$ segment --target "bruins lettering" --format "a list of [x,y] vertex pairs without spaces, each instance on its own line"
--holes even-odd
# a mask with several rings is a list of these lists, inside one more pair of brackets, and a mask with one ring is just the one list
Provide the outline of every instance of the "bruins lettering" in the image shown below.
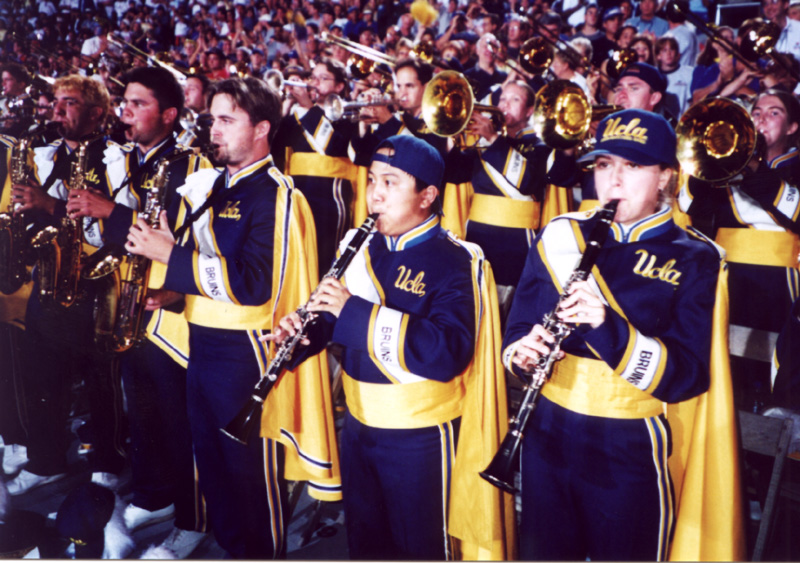
[[400,266],[398,269],[399,274],[394,285],[397,288],[411,293],[418,296],[425,296],[425,285],[422,281],[424,277],[424,272],[419,272],[414,279],[411,279],[412,271],[404,266]]
[[239,207],[240,201],[234,202],[227,202],[224,209],[220,212],[219,217],[224,218],[233,219],[237,221],[241,218]]
[[211,267],[206,267],[206,272],[207,280],[209,287],[211,291],[211,295],[217,297],[221,295],[220,289],[218,284],[216,281],[216,273],[215,268]]
[[392,354],[391,344],[392,338],[392,327],[382,327],[379,348],[379,354],[382,361],[389,363],[393,361]]
[[675,259],[670,259],[660,267],[655,267],[657,259],[656,255],[650,255],[646,250],[642,249],[635,252],[640,255],[638,262],[632,271],[636,274],[651,279],[658,279],[675,286],[679,285],[679,279],[682,273],[674,268],[676,261]]
[[603,133],[602,140],[619,139],[623,139],[637,142],[642,144],[646,144],[648,140],[647,134],[648,130],[646,128],[638,126],[641,120],[637,118],[632,120],[626,124],[620,124],[622,117],[610,119]]

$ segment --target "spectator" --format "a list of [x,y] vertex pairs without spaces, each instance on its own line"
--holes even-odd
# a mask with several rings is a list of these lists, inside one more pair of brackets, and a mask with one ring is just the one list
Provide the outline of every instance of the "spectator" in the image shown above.
[[691,102],[691,87],[693,71],[693,67],[681,64],[677,40],[673,37],[663,37],[657,41],[655,51],[659,69],[667,77],[667,84],[665,102],[669,111],[676,116],[682,115]]
[[631,18],[627,21],[635,26],[638,32],[650,35],[652,37],[660,37],[670,29],[667,21],[655,15],[656,14],[657,4],[656,0],[642,0],[639,5],[640,15]]
[[668,11],[667,16],[668,22],[670,29],[663,37],[674,37],[679,47],[680,55],[680,64],[686,66],[694,66],[699,50],[698,39],[696,33],[685,23],[687,18],[683,15],[683,11],[688,10],[688,0],[677,0],[683,7],[679,10],[674,10]]

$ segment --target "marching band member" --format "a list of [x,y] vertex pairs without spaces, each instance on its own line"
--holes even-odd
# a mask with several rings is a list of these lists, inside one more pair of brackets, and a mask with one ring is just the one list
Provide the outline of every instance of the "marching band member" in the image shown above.
[[[683,496],[673,497],[672,479],[682,480],[682,472],[668,471],[668,459],[673,448],[667,404],[687,401],[709,390],[709,370],[713,368],[712,327],[718,319],[715,303],[722,263],[719,251],[708,240],[674,225],[670,206],[665,202],[672,179],[676,147],[675,133],[663,117],[639,110],[625,110],[605,118],[598,127],[596,148],[583,159],[592,160],[600,204],[619,199],[619,209],[589,279],[565,286],[597,220],[593,213],[568,214],[553,220],[543,230],[529,254],[511,310],[503,345],[503,363],[518,376],[530,371],[549,350],[554,337],[536,321],[554,309],[563,290],[568,292],[556,313],[560,321],[576,326],[563,342],[551,379],[542,386],[541,396],[524,436],[521,458],[522,489],[521,558],[543,560],[666,560],[677,506],[690,512]],[[732,532],[738,513],[738,483],[723,482],[725,497],[713,505]],[[731,428],[730,433],[717,436],[720,450],[728,443],[735,459],[734,413],[729,406],[720,410],[727,417],[714,428]],[[742,557],[735,537],[714,537],[722,551],[710,559]],[[671,430],[686,438],[685,420]],[[675,442],[674,458],[682,456],[682,444]],[[710,518],[691,527],[699,530],[715,519]],[[723,467],[735,475],[736,461]],[[714,390],[726,380],[713,378]]]
[[2,82],[2,91],[4,96],[0,101],[0,133],[19,138],[28,128],[32,121],[35,102],[26,92],[26,88],[30,82],[30,76],[24,67],[15,63],[8,63],[1,68],[0,75]]
[[[275,166],[269,151],[280,119],[280,99],[267,85],[256,78],[231,78],[214,83],[209,94],[215,160],[225,165],[223,170],[202,170],[186,177],[176,223],[183,234],[175,240],[164,213],[158,230],[141,220],[129,231],[127,250],[167,265],[163,289],[185,294],[191,353],[187,373],[187,405],[201,492],[207,502],[210,523],[218,543],[231,557],[259,559],[286,555],[286,479],[309,480],[311,493],[335,499],[338,464],[334,442],[328,379],[298,372],[275,388],[264,411],[263,440],[254,440],[244,447],[219,432],[248,400],[270,354],[257,338],[271,329],[274,316],[282,316],[308,294],[317,275],[314,227],[305,198]],[[315,367],[315,372],[327,374],[327,365]]]
[[[27,454],[25,430],[27,419],[25,415],[23,385],[24,380],[22,350],[21,345],[24,334],[26,304],[30,296],[32,284],[28,282],[23,284],[16,292],[9,294],[0,293],[0,357],[5,358],[0,364],[0,431],[3,442],[3,469],[6,474],[13,474],[27,462]],[[11,206],[12,188],[10,171],[12,151],[17,140],[12,137],[0,136],[0,212],[7,213]]]
[[332,94],[344,97],[347,77],[344,66],[333,60],[324,60],[314,67],[310,77],[310,94],[315,105],[306,110],[296,105],[290,114],[283,119],[276,140],[274,153],[278,167],[284,166],[284,172],[292,177],[298,189],[304,194],[310,205],[316,225],[319,265],[326,269],[334,260],[337,244],[351,224],[350,211],[355,181],[355,167],[348,155],[350,140],[356,131],[355,125],[345,120],[331,122],[325,115],[323,104],[328,96]]
[[[481,350],[484,336],[498,330],[491,272],[478,247],[458,240],[439,226],[439,192],[445,163],[432,147],[416,137],[400,135],[380,143],[370,167],[367,197],[370,212],[379,214],[376,231],[361,248],[341,281],[326,277],[308,308],[323,320],[310,331],[305,354],[314,354],[331,342],[343,345],[343,376],[347,407],[341,441],[344,504],[350,558],[360,559],[450,559],[455,555],[446,529],[451,498],[459,494],[482,498],[488,489],[475,478],[480,467],[471,468],[461,461],[462,448],[474,447],[480,442],[475,435],[459,435],[460,429],[481,432],[461,411],[470,402],[464,391],[479,380],[500,388],[489,404],[505,406],[501,367],[491,361],[493,349]],[[460,510],[460,515],[478,530],[483,519],[500,526],[501,501],[498,496],[482,505],[485,512]],[[299,328],[299,317],[295,313],[282,319],[279,328],[268,338],[280,342]],[[492,553],[492,558],[511,557],[504,538],[494,536],[484,544],[502,543],[505,548]],[[468,475],[457,493],[450,483],[465,476],[454,476],[453,462]],[[502,411],[486,411],[490,420],[504,420]],[[479,361],[478,356],[490,358],[489,367]],[[494,425],[482,419],[488,434]],[[294,361],[304,361],[299,353]]]
[[797,148],[800,123],[800,104],[794,96],[779,90],[768,90],[759,96],[751,112],[758,132],[765,141],[764,161],[752,158],[751,168],[737,181],[724,188],[719,188],[692,178],[681,192],[679,201],[682,210],[688,213],[694,225],[708,232],[726,251],[730,269],[730,320],[732,367],[739,408],[759,410],[769,400],[770,362],[778,334],[782,329],[800,290],[798,259],[800,226],[798,222],[800,170],[800,153]]
[[540,141],[529,126],[529,120],[533,113],[535,93],[524,81],[507,82],[503,87],[498,107],[505,121],[507,136],[496,131],[491,119],[477,111],[473,112],[468,131],[483,138],[489,145],[473,149],[451,151],[448,156],[447,181],[456,184],[471,181],[474,194],[470,203],[469,218],[466,228],[466,240],[480,245],[493,268],[498,286],[516,286],[536,231],[540,228],[540,207],[544,197],[546,184],[558,181],[548,178],[548,173],[568,169],[570,164],[561,162],[560,152],[554,152]]
[[[93,468],[93,480],[101,484],[113,486],[124,465],[124,452],[121,435],[121,389],[109,359],[101,356],[92,343],[94,336],[93,303],[98,287],[89,280],[79,280],[76,301],[68,306],[43,303],[37,275],[34,288],[26,310],[25,352],[27,363],[26,389],[30,419],[28,451],[29,463],[16,479],[9,483],[9,492],[18,494],[63,477],[67,468],[67,451],[71,441],[65,431],[70,405],[70,389],[74,377],[82,373],[89,390],[92,435],[88,439],[92,447],[89,455]],[[82,218],[73,206],[74,202],[110,198],[119,185],[107,173],[106,157],[111,145],[99,132],[110,104],[106,88],[90,78],[71,75],[56,80],[54,118],[63,137],[46,146],[35,149],[34,161],[38,184],[13,186],[14,199],[40,223],[58,225],[61,218],[69,217],[82,222],[84,249],[90,252],[103,245],[104,220]],[[85,189],[68,186],[79,142],[88,142],[86,168],[82,173]]]
[[[191,435],[186,406],[186,368],[189,354],[188,327],[181,310],[183,295],[155,288],[149,291],[147,307],[150,311],[142,321],[147,328],[147,341],[122,354],[120,359],[122,378],[126,395],[131,446],[132,502],[125,508],[124,519],[131,532],[140,527],[175,516],[175,527],[161,545],[183,559],[206,537],[206,518],[204,506],[197,493]],[[120,246],[125,243],[129,229],[136,223],[138,212],[143,209],[160,159],[173,157],[187,148],[177,144],[173,131],[183,108],[183,91],[173,74],[162,68],[144,67],[132,70],[123,77],[126,87],[121,121],[129,126],[124,133],[131,143],[109,158],[109,173],[121,174],[126,178],[119,196],[128,201],[131,207],[105,202],[113,210],[106,212],[86,206],[79,213],[89,216],[108,215],[104,235],[107,241]],[[164,189],[164,207],[169,208],[181,201],[176,189],[183,185],[188,174],[211,165],[206,159],[186,155],[171,162],[168,169],[169,179]]]

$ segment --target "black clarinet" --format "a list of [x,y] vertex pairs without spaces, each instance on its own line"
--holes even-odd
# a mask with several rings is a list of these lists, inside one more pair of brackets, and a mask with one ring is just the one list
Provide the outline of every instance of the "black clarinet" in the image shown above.
[[[298,307],[296,311],[301,321],[301,328],[292,336],[285,339],[277,349],[275,355],[257,383],[249,400],[228,425],[220,429],[223,434],[242,444],[246,444],[260,424],[264,401],[292,359],[295,349],[306,336],[310,327],[318,317],[306,309],[317,293],[318,287],[312,294],[308,302]],[[357,230],[347,247],[335,261],[323,278],[341,279],[349,265],[374,228],[379,214],[371,214]]]
[[524,394],[517,412],[509,421],[509,429],[498,451],[487,468],[479,475],[492,484],[513,495],[517,490],[513,483],[514,473],[519,464],[519,451],[524,432],[536,406],[541,388],[550,376],[561,350],[561,345],[565,338],[573,331],[574,327],[560,320],[557,315],[573,284],[588,278],[608,235],[609,230],[614,218],[619,200],[610,200],[597,214],[598,219],[591,233],[586,247],[577,266],[570,276],[558,300],[556,307],[543,318],[543,326],[554,338],[548,354],[540,356],[531,372],[526,372],[524,376],[528,382],[524,388]]

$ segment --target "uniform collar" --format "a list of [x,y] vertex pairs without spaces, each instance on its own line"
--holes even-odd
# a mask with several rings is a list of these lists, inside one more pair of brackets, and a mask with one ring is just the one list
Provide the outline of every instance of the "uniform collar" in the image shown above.
[[142,154],[137,144],[135,148],[135,153],[138,157],[140,166],[146,163],[155,156],[164,145],[174,138],[170,133],[162,142],[161,142],[152,148],[146,153]]
[[[269,153],[266,157],[252,163],[228,177],[227,186],[230,188],[235,186],[239,182],[255,174],[263,168],[273,166],[273,161],[272,157]],[[226,170],[226,176],[228,173],[226,168]]]
[[662,204],[661,208],[653,214],[629,226],[624,226],[616,222],[612,224],[611,231],[616,241],[626,243],[643,241],[657,237],[670,230],[674,224],[672,218],[672,208],[666,204]]
[[422,243],[434,237],[438,234],[440,226],[439,216],[432,215],[422,223],[403,234],[396,237],[384,236],[386,246],[391,251],[401,251],[412,247]]
[[788,152],[773,159],[769,164],[770,168],[774,169],[789,165],[800,156],[800,152],[796,147],[792,147]]

